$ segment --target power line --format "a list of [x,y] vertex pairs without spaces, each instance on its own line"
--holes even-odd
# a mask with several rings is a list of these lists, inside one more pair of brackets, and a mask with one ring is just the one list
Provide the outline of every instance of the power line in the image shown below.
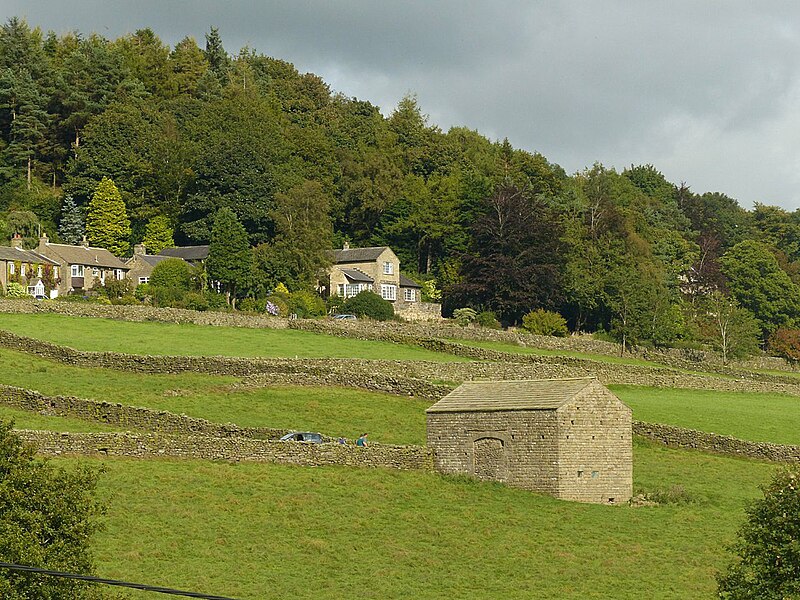
[[0,562],[0,567],[11,570],[29,572],[58,577],[108,585],[123,587],[165,594],[210,600],[236,600],[232,598],[195,592],[184,591],[162,587],[123,581],[49,570],[40,568],[17,564]]

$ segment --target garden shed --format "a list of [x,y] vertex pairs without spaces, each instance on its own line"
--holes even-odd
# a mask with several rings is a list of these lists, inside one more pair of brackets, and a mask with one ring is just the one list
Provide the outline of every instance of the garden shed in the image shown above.
[[433,449],[436,468],[443,473],[467,473],[482,479],[501,481],[511,486],[550,494],[561,499],[585,502],[617,504],[627,502],[632,494],[632,429],[631,410],[595,378],[549,380],[483,381],[465,382],[427,410],[427,443]]

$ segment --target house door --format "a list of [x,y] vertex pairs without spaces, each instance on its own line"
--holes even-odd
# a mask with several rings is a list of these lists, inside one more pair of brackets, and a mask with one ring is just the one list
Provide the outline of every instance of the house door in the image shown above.
[[504,440],[491,437],[484,437],[478,439],[473,442],[473,473],[477,478],[502,481],[506,479],[507,475],[507,471],[506,450]]

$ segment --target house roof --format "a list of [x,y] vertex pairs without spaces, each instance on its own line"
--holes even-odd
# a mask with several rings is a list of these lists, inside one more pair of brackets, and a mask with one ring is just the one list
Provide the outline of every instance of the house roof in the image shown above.
[[164,256],[181,258],[188,261],[195,260],[204,260],[208,258],[209,250],[209,245],[199,245],[195,246],[190,246],[167,248],[163,249],[158,255]]
[[594,377],[586,378],[542,380],[490,381],[477,381],[465,382],[426,411],[430,413],[455,412],[481,412],[523,410],[555,410],[573,398],[584,389],[597,381]]
[[374,283],[374,279],[368,276],[368,275],[357,269],[341,269],[342,273],[346,276],[349,281],[354,282],[359,282]]
[[399,283],[400,287],[405,288],[415,288],[420,289],[423,287],[416,282],[400,273],[399,279]]
[[33,264],[39,264],[37,263],[57,265],[60,264],[34,251],[8,246],[0,246],[0,260],[7,261],[18,261]]
[[164,255],[143,255],[137,255],[137,259],[138,258],[150,265],[154,267],[161,262],[165,260],[172,259],[182,260],[180,261],[186,262],[185,260],[179,257]]
[[57,259],[69,265],[74,264],[97,267],[101,267],[127,270],[128,268],[122,261],[105,248],[66,245],[62,244],[54,244],[49,242],[44,246],[44,251],[52,255]]
[[337,264],[359,262],[369,262],[378,259],[381,254],[390,248],[384,246],[382,247],[352,248],[348,249],[339,249],[333,250],[333,262]]

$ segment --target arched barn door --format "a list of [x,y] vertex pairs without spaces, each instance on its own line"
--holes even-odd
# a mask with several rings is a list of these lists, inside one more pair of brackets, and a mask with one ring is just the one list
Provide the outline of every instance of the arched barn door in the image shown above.
[[505,444],[502,439],[491,437],[483,437],[473,441],[473,473],[477,478],[502,481],[506,479],[507,475],[507,465]]

